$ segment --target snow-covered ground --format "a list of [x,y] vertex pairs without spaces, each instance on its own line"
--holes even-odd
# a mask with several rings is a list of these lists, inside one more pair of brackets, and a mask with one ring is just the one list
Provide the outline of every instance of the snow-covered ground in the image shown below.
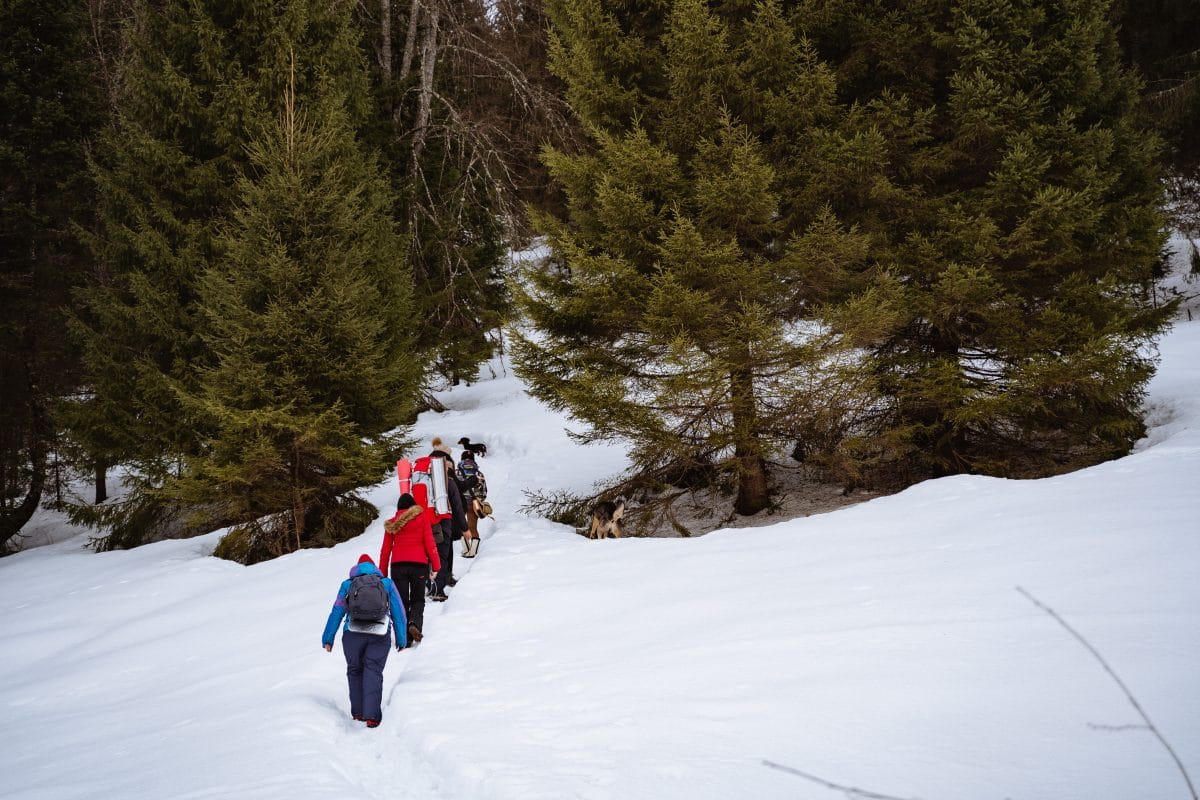
[[589,541],[567,527],[518,514],[525,488],[585,490],[626,463],[620,449],[578,447],[564,433],[569,422],[536,403],[500,360],[484,370],[486,380],[443,393],[449,413],[421,416],[416,433],[487,442],[485,469],[497,518],[485,522],[479,558],[455,561],[459,582],[448,603],[428,605],[425,643],[388,659],[383,726],[371,731],[349,719],[341,646],[324,653],[319,637],[339,584],[361,553],[375,554],[398,491],[390,479],[369,493],[381,517],[355,541],[246,568],[209,557],[219,534],[99,555],[85,548],[86,537],[46,514],[31,526],[49,543],[0,560],[0,798],[245,798],[291,800],[340,798],[603,799],[826,798],[853,796],[818,782],[922,800],[1160,800],[1192,797],[1180,769],[1100,661],[1018,587],[1050,607],[1104,656],[1196,779],[1200,771],[1200,322],[1181,322],[1162,342],[1162,369],[1150,388],[1151,434],[1130,457],[1072,474],[1033,482],[954,476],[828,514],[692,538]]

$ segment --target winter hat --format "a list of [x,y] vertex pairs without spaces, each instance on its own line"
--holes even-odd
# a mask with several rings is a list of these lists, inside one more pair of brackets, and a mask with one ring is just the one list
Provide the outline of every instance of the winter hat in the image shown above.
[[371,556],[367,554],[362,554],[358,560],[358,564],[368,563],[375,564]]
[[411,494],[407,493],[402,493],[399,498],[397,505],[397,510],[405,510],[415,505],[415,501]]
[[435,436],[431,441],[432,450],[442,452],[447,455],[451,454],[451,450],[450,445],[446,443],[446,441],[439,436]]

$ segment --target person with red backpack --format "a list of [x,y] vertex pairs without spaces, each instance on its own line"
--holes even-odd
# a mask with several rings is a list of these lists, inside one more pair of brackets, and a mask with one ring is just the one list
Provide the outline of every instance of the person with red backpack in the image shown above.
[[401,652],[407,644],[407,632],[405,612],[393,581],[382,576],[368,554],[363,554],[340,587],[322,636],[322,646],[327,652],[331,651],[339,625],[345,617],[342,640],[347,666],[347,675],[352,719],[366,722],[368,728],[378,727],[382,719],[382,696],[383,670],[387,660],[394,629],[396,649]]
[[399,496],[396,514],[386,521],[379,563],[388,566],[390,577],[396,585],[407,616],[408,624],[407,631],[410,644],[421,642],[422,634],[426,584],[441,569],[441,562],[426,511],[408,492]]
[[448,599],[444,589],[456,583],[452,575],[453,557],[453,541],[461,537],[468,527],[461,494],[454,478],[454,464],[449,452],[450,448],[440,437],[433,437],[430,455],[415,460],[412,465],[412,492],[416,502],[426,508],[441,563],[441,569],[437,572],[431,596],[432,601],[440,602]]

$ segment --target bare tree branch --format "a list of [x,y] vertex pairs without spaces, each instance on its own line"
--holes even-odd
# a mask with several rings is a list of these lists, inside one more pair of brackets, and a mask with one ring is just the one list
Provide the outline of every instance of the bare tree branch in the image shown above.
[[1021,587],[1016,587],[1019,592],[1058,623],[1091,653],[1122,691],[1145,723],[1146,728],[1152,732],[1175,763],[1185,782],[1193,800],[1198,800],[1196,789],[1186,768],[1175,751],[1155,725],[1127,686],[1095,647],[1050,607],[1043,603]]
[[904,798],[872,792],[831,782],[817,776],[783,765],[764,759],[762,762],[764,766],[794,775],[832,790],[841,792],[851,798],[863,798],[867,800],[911,800]]

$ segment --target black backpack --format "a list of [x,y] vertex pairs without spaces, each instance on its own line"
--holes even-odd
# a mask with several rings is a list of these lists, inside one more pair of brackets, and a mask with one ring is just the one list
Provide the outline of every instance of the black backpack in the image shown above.
[[462,490],[470,496],[482,498],[486,496],[486,486],[483,475],[473,458],[463,458],[456,467],[460,477],[459,483]]
[[382,582],[382,576],[377,573],[366,573],[354,577],[351,581],[346,600],[347,611],[352,620],[359,622],[382,622],[387,619],[389,612],[389,601],[387,592]]

